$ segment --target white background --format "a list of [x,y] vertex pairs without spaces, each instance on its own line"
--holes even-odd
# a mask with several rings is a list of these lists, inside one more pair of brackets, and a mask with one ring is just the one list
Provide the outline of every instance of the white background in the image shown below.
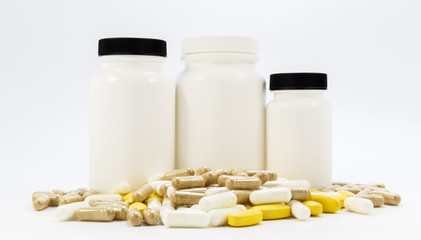
[[[334,179],[353,181],[382,181],[393,191],[403,193],[402,207],[378,209],[375,221],[357,217],[349,233],[388,236],[404,234],[420,237],[420,230],[411,227],[415,199],[421,196],[415,189],[420,184],[421,150],[421,1],[354,0],[350,1],[251,1],[241,0],[186,1],[94,0],[90,1],[26,0],[1,0],[0,7],[0,158],[1,166],[0,181],[2,201],[17,199],[23,201],[21,205],[1,206],[13,214],[14,207],[20,211],[14,222],[3,218],[1,228],[9,229],[0,233],[19,238],[22,232],[17,229],[23,218],[30,222],[33,236],[42,236],[51,231],[61,234],[75,230],[89,231],[85,225],[70,224],[57,227],[52,212],[33,213],[29,202],[31,192],[56,188],[71,189],[88,185],[88,81],[99,68],[97,53],[97,42],[100,38],[125,36],[159,38],[166,40],[168,44],[166,71],[175,77],[183,68],[180,45],[183,38],[198,35],[226,34],[254,36],[259,39],[261,61],[256,65],[268,80],[270,73],[304,71],[326,72],[329,77],[328,97],[333,106],[333,173]],[[324,235],[322,229],[331,232],[326,226],[316,222],[315,225],[291,225],[287,228],[280,225],[280,231],[290,228],[289,237],[302,228],[311,236]],[[376,221],[381,229],[374,231],[372,227],[359,227]],[[251,232],[223,229],[229,235]],[[132,232],[119,224],[115,231],[128,233]],[[184,230],[164,231],[169,234],[184,234]],[[268,228],[269,233],[278,226],[271,221],[273,228]],[[396,220],[402,224],[394,228]],[[333,216],[331,222],[338,224]],[[356,218],[338,218],[343,220]]]

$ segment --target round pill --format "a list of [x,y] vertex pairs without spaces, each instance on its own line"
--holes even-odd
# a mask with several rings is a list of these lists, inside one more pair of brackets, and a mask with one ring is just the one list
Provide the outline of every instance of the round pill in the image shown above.
[[242,210],[229,214],[228,219],[228,224],[231,226],[238,227],[254,225],[260,223],[263,219],[263,215],[261,211],[256,209],[248,209],[246,210]]
[[309,208],[312,216],[316,216],[321,214],[323,211],[323,207],[321,203],[315,201],[307,200],[309,201],[304,201],[303,204]]
[[282,204],[267,204],[265,205],[259,205],[251,207],[251,209],[255,209],[261,211],[263,215],[263,220],[277,219],[286,218],[290,216],[290,211],[291,211],[289,206]]

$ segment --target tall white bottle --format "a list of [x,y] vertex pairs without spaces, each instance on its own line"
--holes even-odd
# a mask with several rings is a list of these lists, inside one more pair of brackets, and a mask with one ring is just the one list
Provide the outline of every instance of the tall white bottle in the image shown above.
[[139,188],[153,174],[174,168],[175,114],[175,84],[171,78],[163,72],[163,65],[166,55],[166,42],[162,40],[135,38],[109,38],[99,40],[99,54],[103,69],[92,78],[90,86],[90,188],[99,192],[112,192],[122,180],[129,182],[133,190]]
[[274,94],[274,99],[267,105],[267,168],[273,170],[277,171],[279,177],[291,179],[305,179],[309,181],[312,187],[317,188],[323,187],[331,184],[332,169],[331,156],[331,107],[328,101],[324,97],[324,93],[327,88],[327,75],[322,73],[285,73],[283,74],[272,74],[270,78],[270,89]]
[[213,168],[240,168],[263,169],[265,156],[265,84],[264,79],[255,68],[255,64],[258,59],[257,54],[257,40],[249,37],[233,36],[203,36],[185,39],[182,44],[183,58],[186,64],[186,69],[178,76],[177,87],[176,168],[190,167],[195,168],[206,166]]

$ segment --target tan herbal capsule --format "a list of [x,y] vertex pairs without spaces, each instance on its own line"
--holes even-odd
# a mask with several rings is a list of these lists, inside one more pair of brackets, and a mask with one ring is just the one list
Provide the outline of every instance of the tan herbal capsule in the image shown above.
[[365,194],[372,194],[372,191],[368,189],[365,189],[361,190],[358,194],[358,195]]
[[361,188],[354,185],[346,185],[344,186],[339,187],[338,186],[337,191],[342,190],[348,191],[353,193],[356,194],[362,190]]
[[360,198],[363,198],[368,199],[372,201],[374,207],[380,207],[384,205],[385,200],[383,196],[379,194],[357,194],[356,196]]
[[95,191],[89,190],[87,191],[82,195],[83,199],[84,199],[89,196],[97,193],[93,192]]
[[400,204],[401,200],[401,198],[399,194],[395,193],[388,192],[384,192],[380,194],[384,197],[385,201],[384,203],[387,205],[392,205],[396,206]]
[[117,206],[128,207],[128,203],[121,201],[114,201],[104,200],[94,199],[89,201],[89,205],[92,207],[103,206]]
[[171,180],[175,177],[188,176],[193,176],[195,173],[193,169],[189,168],[186,168],[182,169],[178,169],[166,172],[163,177],[162,180]]
[[220,187],[224,187],[226,184],[226,180],[232,178],[243,178],[239,176],[223,175],[222,175],[217,178],[217,183]]
[[69,192],[65,195],[79,195],[80,196],[79,192],[75,190],[73,190]]
[[111,221],[115,218],[115,214],[114,210],[110,207],[93,207],[91,208],[83,208],[79,209],[76,213],[77,218],[82,221]]
[[108,206],[112,208],[115,213],[114,221],[115,220],[126,220],[127,218],[128,207],[126,206]]
[[208,171],[210,172],[206,172],[205,174],[201,175],[205,181],[205,186],[208,186],[212,184],[217,183],[217,179],[218,177],[216,173],[212,171]]
[[148,198],[153,192],[153,187],[149,184],[145,184],[133,193],[132,198],[134,202],[142,202]]
[[187,176],[183,177],[176,177],[171,180],[172,186],[176,189],[193,188],[197,188],[204,187],[205,185],[205,181],[203,177],[201,176]]
[[34,200],[40,196],[45,195],[47,195],[50,199],[50,200],[49,206],[58,206],[59,198],[62,196],[51,192],[34,192],[32,196],[32,200]]
[[332,185],[337,185],[342,186],[350,184],[349,182],[341,181],[334,181],[333,180]]
[[143,212],[143,214],[145,221],[148,225],[156,225],[160,219],[160,215],[158,211],[155,210],[150,208],[146,208]]
[[58,195],[65,195],[68,193],[60,189],[55,189],[50,192]]
[[222,175],[229,175],[229,171],[225,169],[218,169],[214,171],[217,176],[218,177]]
[[323,192],[329,192],[333,191],[336,192],[338,188],[342,187],[339,185],[331,185],[329,186],[324,187],[321,189],[319,189]]
[[62,205],[76,202],[80,202],[84,200],[83,199],[80,195],[65,195],[60,197],[59,196],[59,200],[58,204],[59,206]]
[[257,177],[260,178],[261,182],[262,185],[268,181],[269,177],[269,173],[265,172],[259,172],[254,175],[253,176],[253,177]]
[[177,190],[179,191],[188,192],[201,193],[205,193],[207,189],[208,188],[202,187],[201,188],[197,188],[181,189]]
[[33,205],[34,209],[38,211],[42,210],[46,208],[50,205],[50,197],[46,195],[42,195],[33,200]]
[[354,185],[360,186],[371,187],[385,188],[385,185],[383,183],[377,182],[359,182]]
[[83,196],[84,193],[88,191],[88,189],[86,188],[79,188],[75,190],[80,194],[78,195]]
[[259,189],[261,185],[261,181],[260,178],[256,177],[242,177],[240,178],[230,178],[226,180],[226,187],[230,190],[252,190]]
[[234,192],[237,198],[237,204],[251,204],[249,199],[250,193],[253,191],[251,190],[235,190],[232,192]]
[[142,224],[143,220],[143,216],[141,212],[138,209],[134,208],[130,208],[128,211],[127,216],[129,223],[133,226],[140,226]]
[[249,176],[253,176],[258,173],[263,171],[261,170],[247,170],[246,172]]
[[44,191],[40,191],[38,192],[34,192],[32,195],[32,201],[39,197],[43,195],[48,195],[52,193],[50,192]]
[[202,168],[198,168],[196,171],[196,175],[202,175],[212,170],[210,169],[212,168],[206,167],[200,167]]
[[169,183],[165,184],[161,185],[161,186],[158,191],[158,194],[161,196],[165,196],[167,192],[168,187],[171,186],[171,183]]
[[278,176],[276,172],[272,170],[264,170],[263,172],[267,173],[269,176],[268,181],[276,181],[278,178]]
[[311,191],[309,189],[305,188],[294,188],[290,189],[292,195],[291,196],[291,200],[295,200],[302,201],[310,200],[311,198]]
[[247,170],[238,168],[234,168],[234,169],[229,170],[229,175],[236,176],[242,176],[246,177],[250,175],[247,174]]
[[175,191],[170,197],[171,201],[176,205],[191,205],[198,204],[200,199],[204,197],[204,193],[195,193],[189,192]]
[[363,190],[366,190],[374,191],[383,192],[389,192],[389,190],[385,188],[372,187],[368,187]]

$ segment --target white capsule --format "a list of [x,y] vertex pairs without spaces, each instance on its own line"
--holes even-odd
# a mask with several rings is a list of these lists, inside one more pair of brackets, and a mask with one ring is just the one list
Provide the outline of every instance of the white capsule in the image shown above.
[[205,193],[205,197],[206,196],[214,195],[219,193],[228,192],[229,190],[225,187],[217,187],[213,188],[208,188]]
[[162,180],[158,181],[153,181],[149,183],[152,187],[154,191],[154,193],[158,194],[159,196],[160,194],[159,188],[160,189],[162,185],[166,184],[170,184],[171,182],[172,181],[165,180]]
[[227,225],[228,221],[228,216],[229,214],[237,211],[244,210],[246,209],[246,207],[242,205],[236,205],[230,208],[216,209],[215,209],[208,212],[210,216],[211,220],[210,221],[210,226],[213,227],[218,226],[222,226]]
[[169,212],[174,211],[175,211],[175,210],[174,206],[168,205],[164,206],[163,206],[160,211],[160,216],[161,220],[164,225],[166,224],[167,217]]
[[168,186],[167,191],[167,196],[171,196],[175,193],[176,189],[174,187],[170,186]]
[[148,183],[150,183],[156,181],[162,180],[162,179],[164,175],[164,173],[157,173],[153,175],[148,179]]
[[290,205],[292,215],[296,218],[300,220],[307,220],[310,218],[311,212],[309,208],[300,202],[296,200],[291,200],[288,204],[289,207]]
[[118,194],[95,194],[93,195],[87,196],[84,200],[84,201],[89,203],[92,200],[96,200],[113,201],[123,201],[122,197]]
[[347,210],[363,214],[369,214],[372,210],[374,208],[373,204],[371,200],[357,197],[349,197],[345,199],[344,205]]
[[89,208],[90,206],[88,202],[74,202],[76,203],[65,204],[60,206],[56,208],[55,213],[57,220],[62,221],[67,221],[72,219],[76,217],[76,213],[79,209],[84,208]]
[[149,198],[151,199],[147,200],[147,207],[154,210],[158,212],[160,212],[160,211],[162,207],[161,201],[159,199],[155,198]]
[[268,189],[258,190],[251,192],[249,198],[252,204],[257,205],[261,204],[280,203],[286,203],[290,201],[291,197],[291,191],[287,188],[272,188]]
[[200,208],[198,204],[195,204],[190,207],[192,209],[200,209]]
[[165,217],[165,221],[163,221],[164,225],[168,227],[190,227],[194,228],[195,227],[199,228],[206,227],[208,226],[210,221],[210,217],[208,213],[201,211],[180,211],[176,210],[178,211],[171,211],[167,212]]
[[234,192],[230,191],[231,192],[227,192],[219,193],[214,195],[206,196],[200,199],[199,204],[199,208],[203,211],[207,212],[213,209],[225,208],[229,208],[234,206],[237,202],[237,198]]

